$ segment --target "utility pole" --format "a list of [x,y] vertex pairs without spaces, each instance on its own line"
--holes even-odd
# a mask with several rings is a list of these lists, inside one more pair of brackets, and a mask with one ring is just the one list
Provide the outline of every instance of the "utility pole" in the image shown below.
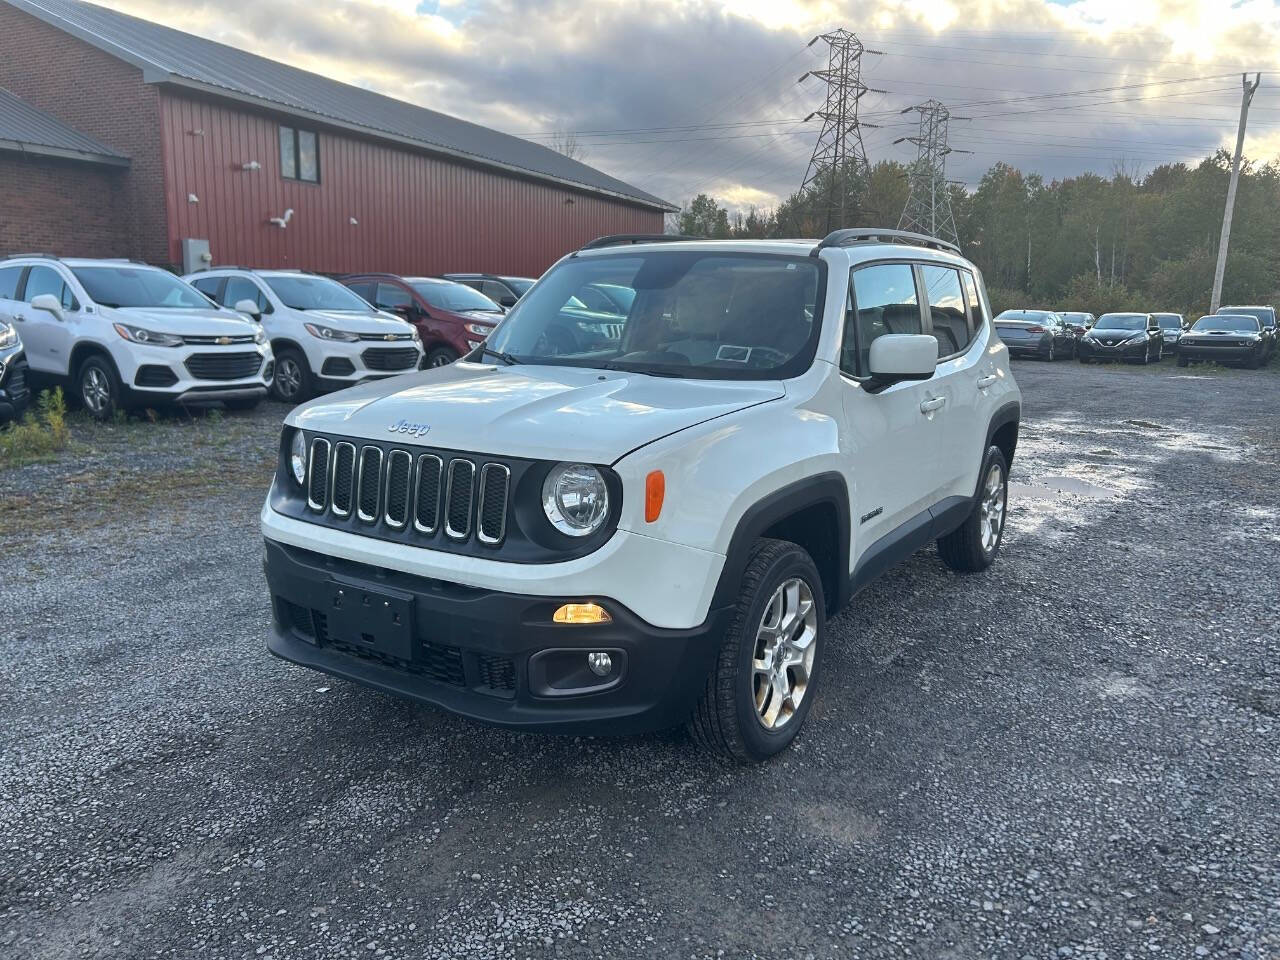
[[951,205],[945,171],[945,158],[949,153],[960,152],[948,146],[949,121],[969,119],[952,116],[947,108],[937,100],[932,99],[922,104],[904,109],[902,113],[919,112],[918,135],[898,139],[893,143],[912,142],[918,146],[917,159],[910,169],[908,198],[899,222],[898,228],[922,233],[958,244],[959,240]]
[[860,128],[876,125],[861,123],[858,116],[859,100],[872,90],[861,81],[861,59],[864,54],[880,54],[881,51],[867,49],[854,34],[842,27],[831,32],[814,37],[808,46],[824,40],[829,47],[828,69],[807,72],[799,78],[799,83],[812,76],[822,80],[828,85],[824,106],[806,117],[807,121],[819,116],[823,123],[800,189],[802,194],[814,187],[825,187],[825,227],[827,232],[847,224],[848,202],[852,185],[859,184],[864,188],[870,173]]
[[1260,84],[1260,72],[1251,84],[1246,74],[1242,74],[1242,85],[1243,91],[1237,138],[1228,189],[1211,297],[1210,312],[1215,313],[1221,305],[1222,290],[1237,186],[1248,112],[1251,101]]

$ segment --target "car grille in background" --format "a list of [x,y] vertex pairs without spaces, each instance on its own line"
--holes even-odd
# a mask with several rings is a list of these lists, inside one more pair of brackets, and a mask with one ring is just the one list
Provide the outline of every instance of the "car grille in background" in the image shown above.
[[396,333],[392,334],[372,333],[366,333],[364,334],[359,334],[359,339],[363,341],[374,341],[381,342],[404,341],[410,340],[414,337],[412,333]]
[[488,546],[497,546],[505,539],[512,473],[507,465],[494,462],[477,462],[465,457],[444,458],[435,454],[416,454],[404,449],[329,440],[318,436],[311,442],[306,489],[309,510],[343,519],[355,514],[360,523],[398,534],[407,532],[430,537],[442,532],[455,543],[475,539]]
[[228,381],[247,378],[255,375],[263,364],[262,356],[256,352],[224,352],[195,354],[186,359],[185,365],[194,378],[204,380]]
[[181,337],[185,345],[220,345],[253,343],[255,339],[255,334],[244,334],[242,335],[194,335]]
[[364,350],[361,355],[363,361],[367,369],[379,371],[408,370],[415,367],[419,358],[419,351],[414,347],[384,349],[372,348]]

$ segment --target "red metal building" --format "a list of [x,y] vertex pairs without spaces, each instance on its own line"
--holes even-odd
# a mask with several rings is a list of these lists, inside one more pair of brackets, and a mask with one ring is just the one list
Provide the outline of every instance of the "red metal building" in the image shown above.
[[[125,256],[192,270],[209,263],[296,267],[330,273],[382,270],[401,273],[479,271],[536,276],[560,255],[603,233],[660,233],[670,204],[582,163],[531,142],[78,0],[0,0],[0,87],[8,91],[17,130],[6,137],[6,113],[0,109],[0,255],[36,248],[64,255]],[[89,143],[84,155],[54,155],[42,140],[75,143]],[[84,231],[78,224],[91,222],[108,228]]]

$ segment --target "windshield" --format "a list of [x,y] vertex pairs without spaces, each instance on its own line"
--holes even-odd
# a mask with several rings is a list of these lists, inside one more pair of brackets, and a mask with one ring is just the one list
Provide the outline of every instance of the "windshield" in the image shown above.
[[268,285],[289,308],[300,310],[327,310],[366,313],[375,312],[370,305],[345,286],[329,278],[309,276],[277,276],[264,276]]
[[1169,329],[1176,330],[1180,329],[1182,320],[1181,316],[1173,314],[1154,314],[1159,326],[1163,329]]
[[477,290],[464,284],[446,281],[434,281],[422,278],[406,278],[414,290],[432,307],[443,310],[456,312],[475,311],[501,313],[502,309],[498,304]]
[[1065,320],[1074,324],[1084,324],[1090,319],[1090,315],[1086,313],[1072,312],[1060,314]]
[[1192,328],[1197,331],[1217,330],[1241,332],[1259,332],[1260,328],[1259,322],[1254,316],[1234,315],[1215,315],[1201,317]]
[[522,296],[533,286],[534,281],[526,278],[510,277],[502,277],[503,282],[508,286],[513,289],[518,296]]
[[1216,313],[1221,314],[1228,314],[1248,316],[1257,318],[1263,326],[1271,326],[1275,323],[1273,310],[1262,307],[1221,307]]
[[[808,367],[816,347],[817,305],[820,301],[823,274],[818,260],[775,255],[664,251],[639,254],[574,258],[563,261],[514,307],[486,345],[521,361],[645,372],[660,375],[712,379],[769,379],[795,376]],[[577,294],[585,288],[622,288],[629,292],[628,307],[613,315],[585,310]]]
[[141,266],[103,267],[72,267],[72,272],[94,302],[105,307],[172,308],[192,308],[205,309],[216,308],[215,304],[190,285],[164,270]]
[[1103,314],[1098,320],[1094,327],[1095,330],[1109,329],[1128,330],[1142,330],[1147,328],[1147,315],[1139,314]]
[[1048,321],[1052,316],[1049,312],[1034,311],[1006,310],[995,318],[996,322],[1007,321],[1037,323],[1043,323]]

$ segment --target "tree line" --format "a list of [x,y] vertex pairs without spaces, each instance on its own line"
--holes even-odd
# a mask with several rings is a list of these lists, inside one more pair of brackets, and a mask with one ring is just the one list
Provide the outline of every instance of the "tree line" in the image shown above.
[[[1051,182],[1002,162],[992,165],[972,192],[954,183],[948,189],[962,250],[983,272],[994,308],[1035,307],[1100,313],[1111,311],[1173,311],[1196,317],[1208,309],[1231,160],[1223,150],[1192,166],[1182,163],[1162,164],[1144,175],[1118,162],[1109,178],[1090,173]],[[771,238],[823,236],[828,225],[896,227],[908,195],[908,167],[887,159],[861,172],[853,170],[836,181],[819,179],[808,190],[793,194],[775,209],[732,214],[713,197],[700,193],[675,219],[677,233],[716,238]],[[1224,303],[1276,303],[1280,251],[1280,163],[1257,164],[1243,162],[1223,291]]]

